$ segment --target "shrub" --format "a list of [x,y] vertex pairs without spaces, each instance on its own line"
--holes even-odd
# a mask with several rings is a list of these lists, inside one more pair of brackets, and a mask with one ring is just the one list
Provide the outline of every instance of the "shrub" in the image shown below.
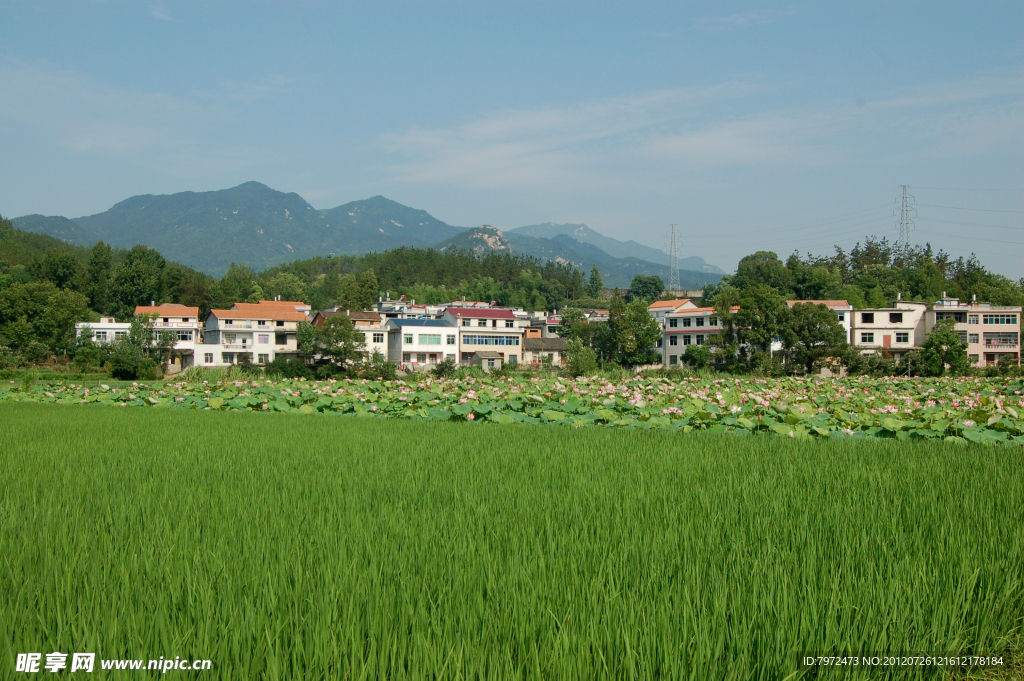
[[707,369],[711,358],[711,351],[706,345],[688,345],[683,356],[683,361],[691,367],[695,369]]
[[597,361],[596,354],[592,348],[583,345],[582,341],[577,338],[572,338],[567,341],[566,357],[565,367],[568,374],[574,377],[584,375],[591,375],[597,372]]
[[438,378],[446,378],[452,376],[456,373],[457,369],[456,363],[454,357],[449,357],[436,365],[430,372],[433,377]]
[[365,377],[374,379],[391,381],[396,379],[396,368],[394,364],[383,355],[380,351],[375,349],[369,358],[362,363],[362,368]]
[[119,380],[133,380],[137,378],[140,366],[141,358],[138,347],[126,341],[122,340],[115,343],[106,364],[112,378]]
[[282,356],[278,356],[266,366],[265,375],[291,379],[296,378],[312,379],[314,376],[313,371],[303,362],[297,359],[289,360]]

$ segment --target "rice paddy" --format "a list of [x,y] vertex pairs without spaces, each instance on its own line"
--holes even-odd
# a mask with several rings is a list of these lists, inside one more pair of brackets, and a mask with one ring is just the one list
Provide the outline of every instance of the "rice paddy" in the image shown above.
[[[18,652],[89,651],[101,658],[203,657],[213,668],[195,676],[222,679],[641,679],[920,678],[909,669],[809,670],[798,662],[807,653],[897,654],[911,652],[1005,654],[1024,623],[1024,449],[858,438],[808,440],[633,428],[563,428],[403,419],[310,418],[295,414],[2,403],[0,414],[0,633],[7,670]],[[930,667],[924,677],[950,678],[949,671]],[[108,678],[139,678],[140,672],[112,672]]]

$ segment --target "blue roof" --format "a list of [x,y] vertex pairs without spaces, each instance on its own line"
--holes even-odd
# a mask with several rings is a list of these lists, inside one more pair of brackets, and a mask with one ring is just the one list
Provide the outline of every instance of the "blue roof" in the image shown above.
[[392,325],[396,328],[400,328],[404,326],[437,327],[441,327],[456,328],[453,324],[445,320],[410,319],[389,319],[387,323]]

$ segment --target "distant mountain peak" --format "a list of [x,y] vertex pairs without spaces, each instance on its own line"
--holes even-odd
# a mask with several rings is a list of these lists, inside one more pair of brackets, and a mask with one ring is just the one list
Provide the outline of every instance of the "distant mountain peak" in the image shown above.
[[442,252],[455,249],[473,252],[477,257],[482,256],[489,252],[506,252],[511,253],[513,250],[512,246],[501,230],[489,225],[483,225],[462,232],[439,244],[435,248]]

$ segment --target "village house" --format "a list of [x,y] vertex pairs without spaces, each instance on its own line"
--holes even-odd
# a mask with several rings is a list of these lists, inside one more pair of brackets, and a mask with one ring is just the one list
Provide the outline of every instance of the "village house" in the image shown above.
[[455,360],[461,363],[469,363],[473,354],[479,350],[493,350],[501,355],[504,363],[517,363],[522,357],[522,343],[525,332],[524,320],[520,320],[511,310],[499,308],[478,309],[474,308],[446,308],[441,318],[456,329],[458,333],[458,356]]
[[[721,321],[714,307],[700,307],[690,299],[678,299],[667,301],[657,301],[648,307],[649,313],[661,324],[662,336],[656,347],[662,358],[662,363],[667,366],[674,366],[680,363],[688,345],[705,345],[710,337],[722,330]],[[739,307],[734,307],[733,312],[739,311]]]
[[523,362],[532,366],[549,365],[555,367],[563,366],[567,347],[567,339],[558,337],[550,338],[528,337],[523,339]]
[[296,334],[299,323],[308,321],[307,313],[298,308],[306,304],[287,301],[261,301],[257,303],[237,303],[227,310],[211,310],[204,326],[201,364],[205,366],[224,366],[250,362],[264,365],[279,357],[293,359],[298,357],[298,348]]
[[926,322],[925,318],[928,307],[926,303],[905,301],[898,299],[892,307],[860,309],[853,312],[852,345],[863,354],[868,355],[883,352],[896,359],[902,358],[909,350],[921,348],[926,336]]
[[[136,306],[135,311],[136,316],[142,315],[149,316],[155,338],[165,334],[173,335],[175,342],[173,351],[163,372],[170,374],[176,373],[194,364],[197,348],[202,345],[201,324],[199,318],[199,308],[172,303],[157,305],[152,304],[148,306]],[[109,343],[120,340],[127,336],[132,322],[118,322],[112,317],[101,317],[100,322],[85,322],[76,324],[76,335],[80,336],[85,328],[89,328],[94,341],[100,343]]]
[[419,370],[428,369],[449,358],[457,362],[458,336],[458,329],[447,320],[417,319],[389,319],[384,324],[384,328],[389,332],[386,336],[388,347],[387,357],[391,362],[411,370]]
[[1021,306],[994,306],[986,302],[977,302],[976,297],[969,303],[961,303],[958,298],[949,298],[943,291],[943,296],[926,312],[925,325],[929,333],[941,321],[951,318],[962,341],[968,344],[968,358],[973,366],[995,366],[1003,356],[1009,356],[1014,363],[1021,363],[1020,344]]

